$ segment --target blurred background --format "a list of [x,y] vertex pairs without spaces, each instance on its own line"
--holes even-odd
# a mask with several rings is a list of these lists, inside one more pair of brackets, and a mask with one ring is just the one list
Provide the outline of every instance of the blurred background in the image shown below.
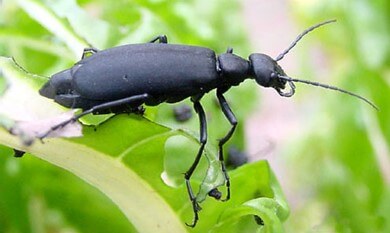
[[[285,223],[286,232],[390,232],[390,108],[390,3],[386,0],[325,1],[285,0],[268,1],[264,0],[222,1],[167,1],[163,0],[133,1],[84,0],[72,1],[5,0],[0,3],[0,56],[12,56],[30,72],[47,76],[72,64],[80,57],[50,32],[32,18],[31,2],[45,2],[53,12],[68,18],[69,27],[74,26],[73,16],[85,11],[88,16],[75,18],[86,22],[83,28],[78,28],[79,35],[98,48],[106,48],[121,44],[146,41],[158,34],[167,34],[169,42],[201,45],[211,48],[221,54],[231,45],[237,54],[246,57],[253,52],[265,53],[274,58],[288,46],[298,34],[311,25],[330,19],[337,19],[337,22],[318,29],[306,36],[280,63],[288,75],[292,77],[330,84],[359,94],[371,100],[380,108],[379,112],[358,99],[333,91],[305,85],[297,84],[297,93],[291,98],[280,97],[274,90],[261,88],[252,83],[234,89],[226,96],[242,123],[233,143],[248,155],[250,161],[264,159],[268,160],[283,189],[291,209],[291,215]],[[0,232],[130,232],[132,228],[120,211],[104,196],[72,175],[27,155],[21,161],[11,157],[12,151],[8,148],[0,146]],[[158,110],[156,119],[162,123],[167,122],[162,109]],[[94,213],[90,211],[89,205],[95,206]],[[105,221],[99,222],[95,220],[104,217]],[[74,8],[76,2],[80,8]],[[213,132],[212,123],[209,130]]]
[[[270,90],[261,90],[260,106],[247,125],[249,154],[255,159],[262,158],[268,160],[284,190],[291,208],[291,215],[285,225],[287,232],[388,232],[390,208],[389,198],[390,164],[389,139],[390,133],[388,110],[389,105],[390,53],[390,4],[385,1],[271,1],[244,1],[245,23],[253,50],[276,56],[305,28],[326,19],[337,19],[337,23],[319,29],[307,36],[280,62],[289,76],[336,85],[342,88],[353,91],[372,100],[381,109],[377,111],[359,100],[334,92],[297,84],[297,94],[291,99],[281,98]],[[272,149],[264,153],[258,153],[263,151],[272,144]]]

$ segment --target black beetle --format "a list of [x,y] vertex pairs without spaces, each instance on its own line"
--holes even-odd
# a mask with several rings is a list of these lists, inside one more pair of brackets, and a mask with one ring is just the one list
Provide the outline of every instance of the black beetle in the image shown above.
[[[227,192],[226,200],[230,199],[230,182],[223,159],[223,146],[231,137],[237,125],[237,120],[224,97],[223,94],[233,86],[237,86],[244,80],[249,78],[254,79],[261,86],[274,88],[281,96],[290,97],[295,93],[295,86],[293,82],[301,82],[340,91],[360,98],[376,108],[371,102],[353,93],[331,86],[309,81],[294,79],[287,76],[277,62],[283,58],[305,34],[323,25],[335,21],[331,20],[310,27],[298,36],[290,46],[275,59],[265,54],[255,53],[251,54],[248,60],[233,54],[233,50],[229,48],[226,53],[216,56],[215,52],[208,48],[184,45],[168,44],[166,36],[159,36],[147,43],[126,45],[99,51],[93,48],[85,49],[81,60],[72,67],[56,74],[40,89],[40,94],[54,100],[61,105],[71,108],[80,108],[84,111],[67,121],[65,121],[51,128],[51,130],[40,136],[41,140],[51,132],[68,124],[87,114],[124,113],[143,113],[142,105],[154,106],[164,102],[174,103],[190,97],[200,122],[200,147],[192,165],[184,175],[189,197],[192,203],[194,214],[193,224],[188,225],[194,227],[198,220],[198,212],[201,208],[191,188],[190,179],[199,162],[207,140],[206,119],[205,114],[200,102],[203,95],[211,90],[216,89],[217,98],[224,114],[231,125],[231,130],[218,142],[219,158],[226,182]],[[220,193],[215,187],[209,194],[217,199],[221,197]],[[290,85],[290,90],[285,92],[286,84]]]

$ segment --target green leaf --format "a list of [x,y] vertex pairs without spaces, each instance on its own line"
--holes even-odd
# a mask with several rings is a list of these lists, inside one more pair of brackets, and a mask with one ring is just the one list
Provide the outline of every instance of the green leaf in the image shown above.
[[[256,187],[258,194],[252,193],[253,197],[260,196],[261,197],[250,200],[238,205],[234,205],[223,212],[218,221],[218,224],[213,228],[213,232],[284,232],[282,222],[289,216],[289,209],[279,186],[276,181],[274,176],[270,170],[268,163],[261,161],[256,163],[246,165],[232,172],[231,176],[234,186],[231,188],[246,187]],[[258,216],[264,224],[263,226],[259,226],[254,219],[254,216]],[[232,197],[232,203],[239,199],[245,200],[246,198],[240,195],[244,194],[239,192],[240,197]]]

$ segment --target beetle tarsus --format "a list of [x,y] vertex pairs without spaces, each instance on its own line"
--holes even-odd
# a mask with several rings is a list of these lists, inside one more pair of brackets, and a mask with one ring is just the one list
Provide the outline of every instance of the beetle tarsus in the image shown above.
[[20,158],[23,157],[26,152],[21,150],[15,149],[14,147],[13,152],[14,150],[14,155],[12,155],[16,158]]
[[193,222],[191,224],[185,223],[188,227],[194,228],[196,225],[199,219],[198,213],[201,209],[201,208],[197,201],[196,200],[195,198],[193,201],[192,199],[192,204],[193,208],[194,216]]
[[222,193],[216,188],[213,189],[208,192],[208,194],[209,196],[215,198],[216,200],[220,200],[222,196]]

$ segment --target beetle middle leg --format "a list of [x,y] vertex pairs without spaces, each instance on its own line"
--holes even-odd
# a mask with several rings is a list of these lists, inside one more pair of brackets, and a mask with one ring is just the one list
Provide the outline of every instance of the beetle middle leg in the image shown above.
[[157,36],[151,40],[150,39],[149,43],[153,43],[157,41],[160,43],[162,43],[167,44],[168,42],[167,36],[165,35],[160,35],[158,36]]
[[200,147],[193,163],[186,173],[185,174],[185,179],[186,185],[190,200],[192,203],[193,210],[194,212],[194,216],[193,223],[191,224],[185,224],[187,225],[194,228],[199,218],[198,213],[201,209],[200,205],[199,204],[196,199],[196,197],[193,192],[190,182],[190,179],[199,162],[204,150],[205,145],[207,141],[207,125],[205,113],[199,101],[199,99],[196,100],[193,100],[194,104],[194,108],[199,117],[200,127]]
[[220,163],[221,161],[221,166],[226,182],[227,194],[226,198],[221,201],[226,201],[230,199],[230,181],[224,161],[223,152],[223,146],[232,136],[236,128],[238,122],[234,114],[230,108],[226,100],[223,95],[224,91],[226,90],[217,89],[217,97],[222,110],[225,116],[228,120],[231,125],[231,127],[229,131],[223,138],[219,139],[218,147],[219,159]]
[[98,52],[99,51],[98,49],[93,47],[88,47],[90,48],[84,48],[83,53],[81,59],[83,59]]
[[53,126],[46,132],[38,137],[38,138],[42,139],[46,137],[52,132],[58,129],[62,128],[71,123],[76,121],[80,118],[88,114],[98,113],[105,110],[119,106],[124,105],[140,105],[144,103],[149,97],[149,95],[145,93],[146,94],[137,95],[117,100],[111,101],[101,104],[99,104],[74,116],[68,120],[62,122],[58,124]]

